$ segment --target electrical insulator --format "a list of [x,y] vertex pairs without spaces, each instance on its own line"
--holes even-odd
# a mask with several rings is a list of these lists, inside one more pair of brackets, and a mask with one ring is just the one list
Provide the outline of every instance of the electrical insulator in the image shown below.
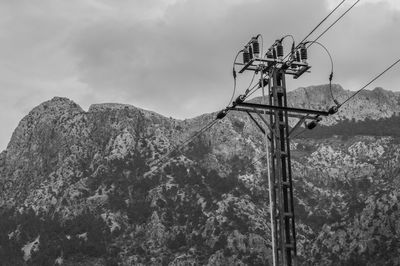
[[253,52],[255,56],[255,57],[259,57],[260,51],[260,45],[257,39],[255,38],[253,41],[252,46],[253,44]]
[[250,59],[253,59],[253,49],[251,45],[250,44],[248,48],[249,50]]
[[318,122],[314,120],[305,124],[307,129],[311,130],[312,129],[316,127]]
[[266,54],[267,58],[269,59],[273,59],[273,51],[272,53],[271,49],[269,49]]
[[285,70],[292,66],[291,62],[289,61],[288,61],[284,63],[283,64],[281,68],[283,70]]
[[283,47],[282,42],[278,42],[277,45],[277,54],[278,58],[283,57],[284,55]]
[[233,103],[232,105],[236,106],[238,104],[243,103],[245,99],[245,95],[239,95]]
[[[271,49],[271,48],[266,52],[266,56],[268,60],[269,59],[272,60],[273,58],[273,53]],[[271,66],[273,63],[272,62],[268,62],[268,66]]]
[[261,79],[259,81],[259,86],[260,88],[264,86],[264,87],[268,85],[269,81],[269,79],[265,78],[263,78],[263,83]]
[[306,48],[305,44],[302,44],[300,50],[301,58],[304,63],[308,58],[307,52],[307,48]]
[[222,110],[217,114],[216,119],[221,119],[225,117],[227,113],[227,111],[228,110],[224,109]]
[[296,54],[296,61],[299,62],[301,61],[299,49],[298,51],[297,49]]
[[250,56],[249,52],[247,48],[245,48],[243,52],[243,63],[246,64],[250,61]]
[[329,108],[328,112],[331,116],[332,115],[338,112],[338,107],[337,106],[333,106]]
[[277,59],[277,53],[275,48],[273,48],[273,58],[276,59]]

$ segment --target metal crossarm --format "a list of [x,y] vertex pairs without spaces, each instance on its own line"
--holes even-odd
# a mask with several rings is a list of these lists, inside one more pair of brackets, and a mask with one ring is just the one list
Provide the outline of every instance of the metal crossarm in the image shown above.
[[263,104],[259,104],[253,103],[244,102],[242,103],[238,103],[237,106],[242,107],[246,107],[254,109],[254,108],[264,110],[279,110],[292,113],[303,114],[316,115],[323,116],[327,116],[330,114],[326,111],[325,111],[306,109],[296,108],[284,106],[279,106]]
[[[260,111],[255,111],[253,107],[253,109],[247,108],[232,107],[228,107],[227,109],[233,111],[241,111],[243,112],[256,113]],[[301,119],[305,116],[301,114],[290,113],[287,115],[291,118],[297,118]],[[262,114],[264,114],[268,115],[272,114],[272,111],[264,111],[266,110],[262,111]],[[311,120],[316,119],[312,117],[308,117],[305,119],[309,119]]]

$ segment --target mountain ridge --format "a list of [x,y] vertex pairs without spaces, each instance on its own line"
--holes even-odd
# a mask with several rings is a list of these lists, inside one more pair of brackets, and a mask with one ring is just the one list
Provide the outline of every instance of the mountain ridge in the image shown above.
[[[271,248],[265,164],[264,137],[248,116],[233,112],[174,154],[163,164],[153,167],[149,166],[216,117],[214,112],[184,120],[177,120],[132,106],[120,104],[95,104],[85,111],[69,99],[56,97],[36,107],[23,119],[15,131],[7,149],[0,154],[0,260],[13,265],[66,265],[214,265],[267,265],[271,263]],[[396,251],[400,226],[399,181],[400,140],[394,136],[332,136],[324,138],[293,139],[292,144],[292,160],[298,239],[299,260],[306,265],[322,263],[326,265],[386,265],[400,260]],[[370,97],[373,111],[365,110],[357,117],[366,119],[380,113],[377,97],[381,94],[381,105],[394,114],[395,110],[392,93],[379,90],[362,95],[360,102],[348,106],[358,108]],[[317,107],[317,99],[326,99],[320,109],[330,105],[328,86],[321,89],[324,96],[316,95],[317,88],[300,89],[293,94],[293,105]],[[378,248],[379,239],[385,239],[386,247]],[[387,230],[395,231],[388,237]],[[307,97],[311,102],[302,104]]]
[[[372,90],[364,90],[351,101],[356,101],[357,104],[352,104],[351,109],[348,105],[344,105],[334,117],[329,117],[323,120],[321,124],[330,125],[335,124],[338,120],[347,119],[364,120],[365,118],[376,119],[387,117],[400,113],[400,92],[396,92],[377,87]],[[309,109],[326,110],[334,104],[328,84],[324,84],[298,88],[288,92],[288,106],[305,108]],[[53,99],[43,102],[34,108],[22,119],[20,123],[45,110],[49,107],[52,111],[56,105],[59,112],[67,107],[78,112],[87,113],[95,112],[106,109],[122,109],[126,108],[136,110],[140,110],[155,116],[161,116],[167,119],[167,116],[148,110],[136,107],[130,104],[112,103],[100,103],[90,105],[87,111],[84,111],[78,104],[67,98],[63,97],[54,97]],[[355,91],[345,90],[338,84],[332,84],[332,92],[340,103],[352,95]],[[193,120],[201,119],[204,116],[215,115],[217,112],[213,112],[185,119],[179,119],[171,118],[176,121]],[[261,102],[261,97],[255,97],[249,101],[256,102]],[[368,109],[362,106],[367,102],[373,104]]]

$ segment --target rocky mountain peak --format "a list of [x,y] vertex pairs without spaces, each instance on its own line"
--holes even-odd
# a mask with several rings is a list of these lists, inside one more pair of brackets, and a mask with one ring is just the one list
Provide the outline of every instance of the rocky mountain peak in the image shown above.
[[[376,120],[382,118],[387,118],[400,113],[400,94],[378,87],[372,90],[363,90],[349,102],[342,106],[338,113],[333,116],[329,117],[323,119],[322,124],[329,125],[335,124],[339,121],[347,119],[349,120],[362,121],[366,119],[371,119]],[[332,84],[332,93],[328,84],[323,85],[311,86],[297,89],[288,93],[288,106],[322,110],[326,110],[335,104],[334,101],[335,98],[340,104],[354,94],[354,91],[345,90],[339,84]]]
[[41,183],[41,178],[46,176],[52,167],[54,167],[65,158],[74,145],[85,134],[78,134],[79,130],[79,120],[83,117],[85,113],[79,105],[69,99],[61,97],[54,97],[54,98],[41,104],[34,108],[22,119],[13,133],[5,154],[4,163],[6,166],[3,170],[5,174],[14,180],[13,176],[21,175],[25,178],[17,182],[26,182],[30,184]]
[[121,109],[128,110],[137,110],[137,108],[133,106],[128,104],[112,103],[102,103],[98,104],[94,104],[90,105],[88,112],[90,113],[95,112],[101,112],[113,110],[123,110]]
[[81,107],[74,102],[67,98],[59,97],[54,97],[54,98],[39,105],[32,110],[22,119],[13,133],[13,134],[7,148],[7,157],[16,157],[22,150],[26,150],[26,145],[32,142],[32,137],[36,136],[40,138],[46,137],[43,131],[46,127],[50,132],[57,123],[70,119],[75,116],[84,112]]
[[[7,150],[0,154],[0,187],[4,188],[0,196],[0,206],[4,209],[0,216],[0,260],[5,265],[52,265],[56,262],[65,265],[268,265],[271,261],[271,251],[267,186],[265,182],[264,137],[247,115],[233,112],[183,147],[169,155],[169,151],[178,146],[215,118],[215,114],[207,114],[180,121],[129,105],[109,103],[91,105],[87,113],[69,99],[56,97],[34,108],[21,122],[15,132]],[[361,136],[347,132],[325,138],[292,138],[292,163],[299,258],[306,265],[397,265],[400,260],[397,253],[400,215],[398,182],[400,148],[398,136]],[[398,94],[378,88],[371,91],[363,91],[336,115],[324,120],[333,123],[345,118],[383,118],[399,109]],[[289,105],[315,109],[326,109],[333,104],[329,84],[296,89],[288,93]],[[341,102],[353,93],[336,84],[332,86],[333,95]],[[36,243],[38,248],[24,254],[7,252],[24,250]],[[163,163],[157,164],[165,155],[171,156]],[[349,125],[358,123],[344,122],[336,125]]]
[[[296,106],[318,106],[322,108],[328,107],[334,104],[334,98],[340,103],[344,101],[356,91],[351,91],[343,89],[339,84],[332,84],[331,89],[328,83],[323,85],[318,85],[306,87],[301,87],[295,90],[288,92],[289,105]],[[362,90],[357,96],[351,100],[351,104],[363,102],[368,99],[369,104],[382,105],[390,105],[392,108],[399,104],[399,94],[389,90],[386,90],[380,87],[377,87],[372,90]]]
[[33,115],[39,116],[44,114],[47,115],[51,115],[56,116],[61,115],[67,112],[71,113],[72,112],[83,112],[83,109],[77,104],[73,101],[65,97],[53,97],[52,99],[44,102],[40,104],[31,111],[27,116],[35,116]]
[[295,90],[289,92],[288,95],[289,105],[295,106],[299,107],[300,106],[307,108],[307,106],[311,105],[313,106],[318,105],[322,107],[333,105],[334,103],[332,96],[336,97],[347,94],[345,90],[338,84],[332,84],[331,89],[332,89],[332,93],[331,92],[329,84],[323,84],[325,85],[320,85],[305,87],[301,87]]

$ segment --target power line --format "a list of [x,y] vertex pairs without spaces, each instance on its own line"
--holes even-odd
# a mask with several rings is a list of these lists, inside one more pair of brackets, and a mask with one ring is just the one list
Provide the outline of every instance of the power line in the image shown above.
[[[332,99],[336,102],[332,92],[331,83],[333,76],[333,59],[328,49],[317,41],[353,8],[361,0],[358,0],[330,25],[313,41],[304,43],[307,38],[332,14],[346,1],[344,0],[325,17],[303,40],[297,47],[300,51],[296,50],[293,36],[287,35],[280,39],[276,40],[265,55],[258,58],[260,54],[259,44],[256,37],[252,38],[246,45],[243,51],[243,68],[239,71],[241,73],[247,70],[260,74],[260,81],[250,90],[254,76],[244,94],[239,96],[236,100],[232,101],[232,105],[221,111],[233,110],[247,113],[264,134],[266,132],[252,116],[249,112],[256,112],[269,128],[271,132],[271,164],[272,176],[268,174],[271,209],[271,224],[273,257],[278,261],[273,260],[274,265],[280,264],[289,265],[296,264],[296,240],[294,206],[290,157],[290,138],[289,117],[296,117],[300,119],[294,128],[298,128],[304,121],[306,127],[292,138],[296,138],[308,129],[313,129],[321,119],[321,116],[327,116],[333,114],[335,110],[323,111],[287,107],[287,100],[285,80],[287,75],[293,75],[296,79],[306,72],[310,67],[307,62],[307,50],[313,43],[317,43],[324,48],[328,55],[331,63],[331,71],[329,76],[330,88]],[[243,101],[262,87],[264,96],[264,84],[268,84],[270,104],[256,104]],[[282,42],[287,37],[293,37],[291,52],[283,60],[284,52]],[[270,124],[262,117],[261,113],[269,111]],[[250,164],[252,166],[260,161],[265,156],[262,156]],[[216,118],[226,115],[220,113]],[[284,61],[290,54],[290,60]],[[267,144],[267,155],[270,155]],[[307,124],[306,119],[312,120]],[[274,231],[278,232],[275,237]],[[311,114],[316,115],[311,118]],[[270,169],[269,164],[266,169]],[[275,205],[279,206],[279,210]]]
[[153,166],[157,167],[146,174],[147,175],[149,175],[157,171],[162,168],[163,164],[175,151],[180,150],[190,143],[196,138],[208,130],[218,122],[219,120],[216,118],[210,122],[198,131],[193,135],[182,142],[178,145],[174,146],[174,148],[172,149],[159,159],[157,161]]
[[[342,0],[323,20],[304,38],[303,39],[293,50],[292,48],[292,52],[287,54],[283,59],[284,60],[295,51],[296,51],[300,48],[302,43],[328,18],[347,0]],[[351,6],[340,16],[332,23],[316,38],[312,41],[308,42],[311,43],[307,46],[307,50],[313,43],[317,43],[318,40],[328,31],[341,19],[361,0],[358,0]]]
[[[308,33],[299,44],[294,48],[292,48],[292,52],[298,49],[303,42],[317,29],[347,0],[342,0],[330,13],[315,26],[313,30],[311,30],[309,34]],[[337,19],[323,32],[313,41],[310,41],[310,45],[307,48],[311,46],[314,43],[318,43],[317,40],[321,37],[331,28],[346,14],[361,0],[358,0],[349,8]],[[246,93],[245,98],[247,98],[256,91],[248,92]],[[282,39],[286,38],[287,37],[292,37],[292,38],[294,42],[294,39],[292,35],[285,35]],[[235,58],[235,63],[237,58],[237,57],[240,52],[244,52],[243,51],[242,49],[241,51],[239,51]],[[281,60],[285,60],[291,53],[289,53]],[[332,65],[333,65],[331,56],[329,52],[330,51],[327,51],[329,56],[331,60]],[[330,82],[333,76],[332,70],[331,72],[330,78]],[[234,69],[234,77],[236,80],[236,72]],[[230,104],[232,101],[233,97],[232,95],[231,99]],[[333,93],[331,93],[334,100]],[[323,45],[319,43],[322,47]],[[327,50],[325,47],[323,49]],[[259,35],[262,37],[260,34]]]
[[[250,87],[252,83],[250,85],[246,90],[244,95],[244,99],[242,100],[245,100],[251,96],[253,94],[259,89],[261,88],[261,78],[260,81],[257,83],[250,89]],[[270,82],[265,80],[264,76],[262,78],[264,79],[264,86],[268,85],[267,84],[266,82]],[[266,74],[265,76],[268,77],[270,77]],[[254,75],[253,78],[254,80]]]
[[299,43],[303,43],[312,33],[314,33],[315,30],[321,25],[342,5],[346,0],[342,0],[326,17],[318,24],[317,25],[307,36],[303,38],[303,40]]
[[264,158],[266,158],[264,157],[268,155],[266,154],[265,154],[261,156],[250,164],[248,168],[254,166]]
[[[393,63],[383,71],[372,79],[361,88],[349,97],[343,102],[337,106],[338,109],[342,107],[342,106],[353,98],[359,93],[371,84],[376,80],[383,75],[397,64],[400,62],[400,58]],[[294,139],[298,137],[304,133],[307,129],[308,128],[305,128],[297,134],[294,136],[290,138],[293,139]]]
[[251,80],[249,84],[249,85],[245,91],[245,94],[248,94],[249,93],[251,89],[250,88],[253,83],[254,79],[256,75],[256,73],[254,72]]
[[[302,43],[313,33],[336,11],[346,0],[342,0],[330,13],[315,26],[302,40],[294,49],[294,50],[298,50],[296,49],[300,48],[300,44]],[[284,60],[291,54],[289,53],[282,59]]]
[[[400,58],[393,63],[383,71],[372,79],[366,84],[361,88],[358,90],[343,102],[337,106],[338,109],[353,98],[359,93],[367,87],[376,80],[383,75],[397,64],[400,62]],[[298,137],[304,133],[307,129],[308,128],[305,128],[298,133],[294,136],[290,138],[293,139],[294,139]]]
[[[327,48],[319,42],[317,41],[328,31],[341,19],[361,0],[358,0],[352,4],[349,8],[332,23],[316,38],[313,41],[305,42],[309,44],[306,49],[310,48],[314,43],[318,44],[325,49],[329,56],[331,61],[331,72],[329,76],[329,87],[332,98],[335,103],[335,104],[339,106],[338,102],[335,98],[333,94],[331,84],[333,76],[333,60]],[[336,10],[344,1],[342,1],[328,16]]]
[[188,143],[189,143],[194,139],[200,135],[202,133],[207,130],[216,123],[217,120],[214,119],[198,131],[193,135],[188,138],[179,144],[175,146],[174,147],[173,149],[168,152],[155,163],[158,164],[161,162],[171,154],[175,151],[180,149]]
[[[179,144],[179,145],[174,146],[174,148],[168,152],[163,156],[159,159],[157,161],[153,166],[156,166],[162,164],[172,154],[176,151],[181,149],[203,133],[210,129],[213,126],[229,112],[230,111],[226,108],[219,113],[215,119],[206,125],[192,136],[187,139]],[[231,97],[227,106],[229,106],[232,102],[234,98],[234,96],[236,92],[236,79],[237,75],[235,67],[235,64],[239,55],[244,51],[240,50],[236,55],[233,64],[232,72],[234,80],[234,84],[233,91]],[[246,91],[248,93],[253,82],[254,81],[255,73],[254,74]],[[148,175],[158,170],[162,167],[162,165],[147,173],[147,175]],[[262,37],[262,36],[260,34],[256,37]],[[222,117],[218,117],[220,113],[221,115],[222,113]],[[251,90],[255,89],[253,87]]]
[[307,48],[308,48],[321,37],[329,30],[341,19],[360,1],[361,0],[358,0],[351,6],[340,16],[327,28],[316,38],[313,41]]
[[212,121],[204,127],[199,131],[191,138],[182,143],[182,147],[189,143],[194,139],[196,138],[203,133],[210,129],[213,125],[217,123],[218,121],[219,120],[215,119]]
[[329,88],[332,99],[334,102],[334,103],[338,105],[339,104],[338,102],[335,98],[333,94],[332,87],[332,82],[334,70],[334,66],[333,59],[328,49],[321,43],[317,41],[310,41],[305,43],[306,44],[310,42],[315,43],[322,47],[325,50],[329,57],[331,65],[331,71],[329,77]]
[[253,167],[264,158],[267,156],[267,153],[266,153],[262,155],[258,157],[258,158],[254,160],[248,165],[239,171],[242,173],[244,173],[252,167]]
[[305,129],[302,129],[299,133],[292,137],[290,138],[293,139],[294,139],[298,137],[304,133],[307,129],[308,128],[303,128]]
[[[383,71],[372,79],[366,84],[361,88],[358,90],[343,102],[339,105],[338,104],[338,109],[353,98],[359,93],[367,87],[376,80],[383,75],[397,64],[400,62],[400,58],[398,59]],[[307,128],[302,129],[299,133],[292,137],[290,138],[293,139],[294,139],[298,137],[304,133],[307,129]]]
[[244,51],[242,50],[240,50],[236,55],[234,60],[233,63],[232,72],[234,80],[234,83],[232,95],[230,99],[228,105],[227,103],[228,107],[231,103],[233,99],[236,92],[236,79],[237,75],[235,67],[235,64],[239,55]]
[[[245,98],[247,99],[249,97],[256,92],[259,88],[255,89],[253,89],[248,93],[250,94],[247,94]],[[257,85],[252,88],[254,88],[258,86],[258,83]]]
[[[251,52],[251,58],[253,55],[253,50],[254,48],[254,53],[261,54],[261,56],[263,52],[264,40],[262,34],[257,34],[256,36],[251,38],[251,41],[246,44],[245,48],[239,51],[235,57],[233,64],[234,89],[232,96],[227,107],[231,104],[234,97],[235,92],[236,88],[236,78],[237,74],[235,68],[236,61],[239,54],[242,53],[244,58],[249,57],[248,60],[250,60],[250,50]],[[249,85],[246,90],[244,95],[240,95],[245,97],[242,99],[244,100],[248,97],[247,95],[256,87],[250,88],[253,83],[254,79],[256,75],[256,71],[254,73],[251,80]],[[260,51],[258,39],[260,38],[261,40],[261,49]]]
[[296,43],[295,42],[294,36],[290,34],[286,34],[288,35],[283,36],[281,39],[282,42],[285,38],[290,37],[291,37],[292,41],[292,44]]
[[339,106],[339,108],[346,103],[351,99],[357,95],[357,94],[363,90],[377,79],[380,77],[393,67],[398,63],[400,62],[400,58],[397,60],[383,71],[378,75],[371,80],[361,88],[352,95],[342,103]]

